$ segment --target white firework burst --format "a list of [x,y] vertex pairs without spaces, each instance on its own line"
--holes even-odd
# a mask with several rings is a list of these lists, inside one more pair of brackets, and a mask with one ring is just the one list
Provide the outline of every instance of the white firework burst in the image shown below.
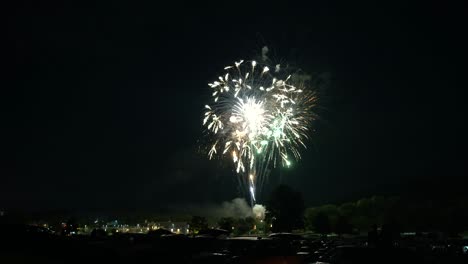
[[215,155],[230,155],[235,166],[236,172],[241,175],[251,194],[252,203],[255,203],[255,193],[258,182],[263,182],[269,165],[276,166],[278,160],[284,166],[290,166],[293,159],[300,160],[300,148],[305,146],[305,141],[309,136],[312,122],[316,117],[312,110],[316,106],[317,97],[315,92],[306,88],[302,82],[294,82],[290,75],[279,64],[274,67],[273,73],[267,65],[261,65],[255,61],[245,62],[241,60],[224,68],[225,72],[209,85],[213,99],[211,103],[205,106],[203,124],[213,137],[213,142],[209,148],[208,155],[210,159]]

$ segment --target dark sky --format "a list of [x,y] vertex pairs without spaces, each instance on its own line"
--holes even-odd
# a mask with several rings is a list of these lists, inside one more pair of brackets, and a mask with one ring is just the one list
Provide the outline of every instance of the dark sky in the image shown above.
[[2,87],[2,143],[0,207],[34,208],[156,208],[169,204],[217,203],[240,196],[230,164],[211,162],[197,152],[202,133],[201,120],[203,106],[210,96],[207,84],[227,65],[238,59],[249,59],[258,54],[264,44],[270,48],[270,56],[277,61],[294,63],[306,71],[325,78],[329,83],[323,90],[320,113],[322,119],[315,124],[316,131],[302,161],[287,170],[275,171],[265,189],[270,190],[281,180],[302,192],[308,205],[348,200],[374,194],[398,194],[406,192],[449,194],[463,183],[468,171],[465,122],[466,96],[465,46],[462,7],[440,2],[411,6],[406,3],[336,5],[311,1],[306,5],[289,3],[256,5],[231,2],[224,4],[186,4],[176,1],[171,6],[154,1],[144,4],[116,1],[103,2],[86,5],[79,1],[52,2],[16,1],[17,5],[9,9],[7,30],[4,34],[7,69],[4,73],[8,84]]

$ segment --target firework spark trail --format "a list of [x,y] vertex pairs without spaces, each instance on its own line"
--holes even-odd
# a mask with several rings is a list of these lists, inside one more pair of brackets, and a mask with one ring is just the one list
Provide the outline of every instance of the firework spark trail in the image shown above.
[[214,155],[230,155],[234,163],[236,172],[242,177],[244,184],[248,187],[253,205],[256,201],[255,195],[258,183],[262,184],[269,170],[270,161],[276,167],[278,160],[284,166],[290,166],[292,159],[300,160],[300,148],[305,146],[304,140],[308,138],[311,122],[316,118],[312,110],[316,103],[317,97],[314,92],[304,87],[302,83],[295,81],[292,75],[286,75],[280,65],[276,65],[273,70],[264,65],[260,66],[256,61],[245,62],[241,60],[233,65],[225,67],[225,73],[215,81],[209,84],[213,100],[211,104],[205,105],[206,109],[203,120],[203,124],[211,135],[213,140],[208,152],[210,160]]

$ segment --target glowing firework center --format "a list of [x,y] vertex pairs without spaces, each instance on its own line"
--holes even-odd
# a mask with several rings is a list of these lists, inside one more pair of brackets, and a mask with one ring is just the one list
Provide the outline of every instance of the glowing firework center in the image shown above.
[[271,161],[275,167],[278,160],[285,166],[291,166],[291,158],[300,159],[299,148],[304,145],[303,140],[307,138],[310,124],[314,117],[311,108],[315,105],[316,97],[313,92],[297,87],[291,83],[291,75],[284,76],[278,64],[275,68],[275,72],[271,73],[267,66],[259,67],[256,61],[252,61],[250,65],[241,60],[233,66],[225,67],[225,74],[209,85],[212,89],[213,103],[205,106],[206,110],[203,124],[211,135],[213,141],[208,152],[210,160],[215,154],[231,155],[237,172],[241,178],[241,182],[247,186],[250,193],[252,207],[256,201],[255,193],[257,185],[261,186],[267,176],[268,168]]

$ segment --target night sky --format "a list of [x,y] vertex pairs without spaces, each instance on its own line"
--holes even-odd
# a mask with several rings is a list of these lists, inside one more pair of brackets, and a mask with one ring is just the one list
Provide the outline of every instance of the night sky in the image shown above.
[[307,205],[345,201],[376,194],[395,195],[411,192],[423,195],[449,195],[461,190],[468,171],[467,150],[465,64],[466,47],[462,8],[441,2],[415,6],[404,4],[356,4],[336,5],[310,1],[307,5],[290,3],[255,5],[232,2],[217,5],[172,3],[131,4],[113,1],[84,5],[82,1],[46,3],[34,1],[18,1],[8,12],[7,30],[4,34],[6,59],[5,84],[1,90],[2,156],[0,162],[0,208],[50,209],[59,208],[85,209],[158,208],[167,205],[218,203],[240,196],[234,172],[228,162],[209,161],[197,150],[203,141],[201,121],[204,105],[210,98],[208,84],[226,66],[236,60],[256,57],[265,44],[270,50],[269,56],[276,62],[290,62],[321,79],[320,120],[315,123],[315,131],[302,160],[289,169],[276,169],[260,200],[281,181],[302,192]]

